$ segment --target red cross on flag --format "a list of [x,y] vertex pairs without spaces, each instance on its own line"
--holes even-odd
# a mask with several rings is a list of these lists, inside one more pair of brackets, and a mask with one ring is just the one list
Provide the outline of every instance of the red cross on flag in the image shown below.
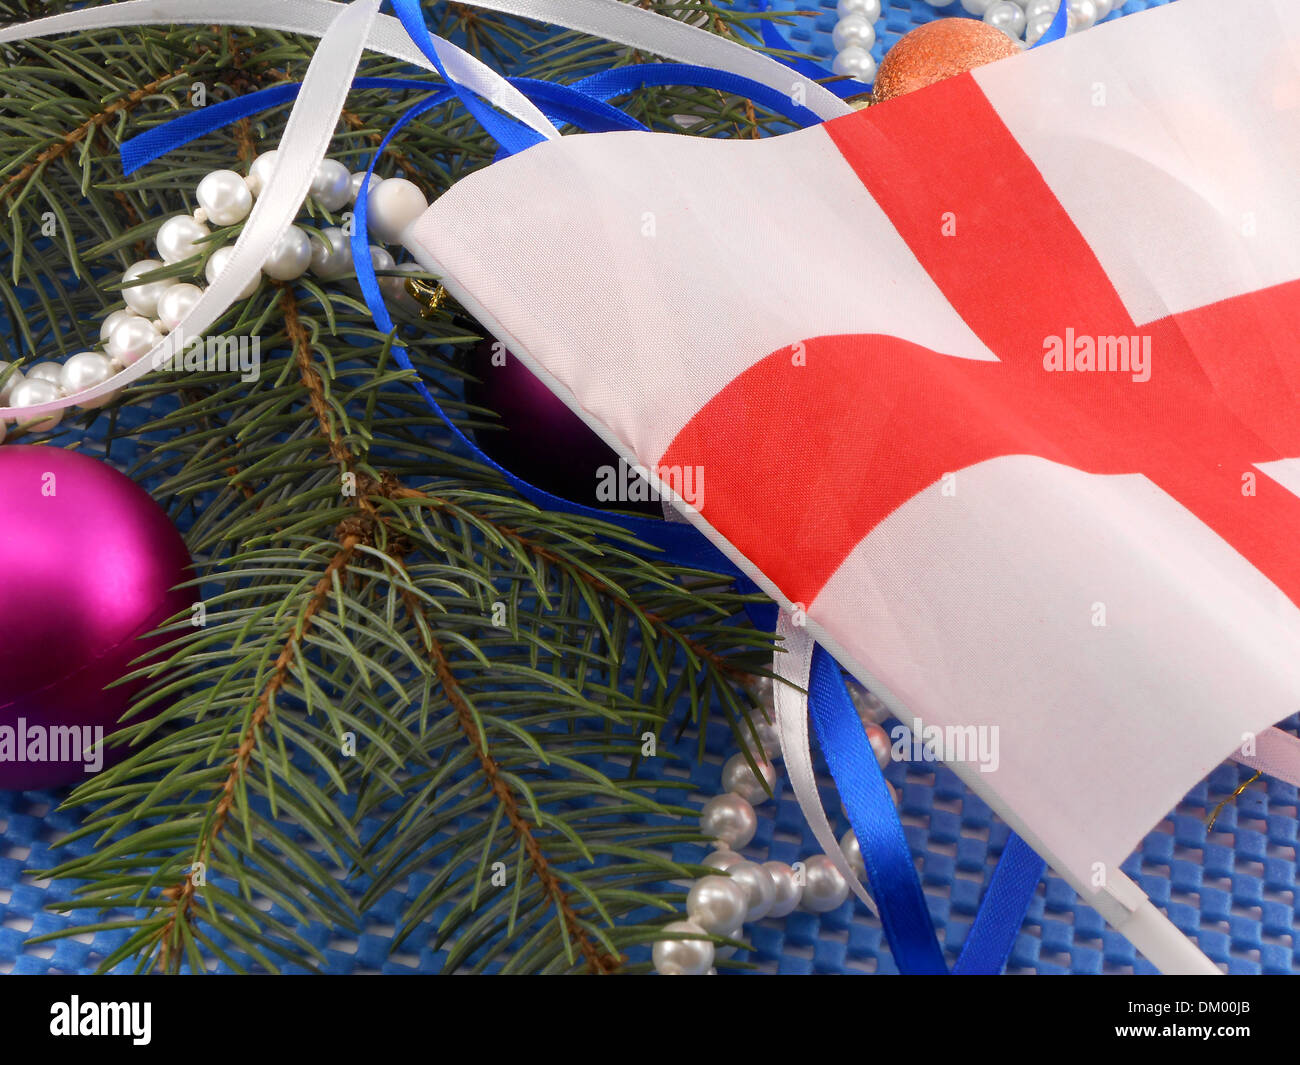
[[811,633],[908,723],[997,731],[998,762],[962,775],[1074,883],[1097,883],[1195,783],[1244,741],[1300,709],[1300,5],[1240,0],[1229,23],[1211,0],[1180,0],[809,130],[761,141],[719,141],[641,132],[574,136],[533,148],[459,183],[416,224],[413,244],[456,297],[616,447],[674,489],[686,470],[704,472],[683,512],[780,602],[805,610]]

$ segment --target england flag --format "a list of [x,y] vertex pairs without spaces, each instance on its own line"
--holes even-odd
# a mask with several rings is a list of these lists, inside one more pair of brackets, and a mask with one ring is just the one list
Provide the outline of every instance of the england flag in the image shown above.
[[785,607],[806,614],[809,631],[907,723],[997,730],[997,767],[963,774],[998,812],[1076,885],[1096,884],[1191,787],[1226,757],[1259,758],[1258,736],[1281,773],[1295,773],[1295,747],[1269,727],[1300,709],[1300,172],[1300,4],[1239,0],[1232,20],[1217,18],[1218,0],[1179,0],[804,131],[755,142],[624,132],[571,136],[535,147],[460,182],[415,223],[407,241],[450,292],[629,460],[652,470],[667,489],[703,470],[702,489],[681,504],[686,516]]

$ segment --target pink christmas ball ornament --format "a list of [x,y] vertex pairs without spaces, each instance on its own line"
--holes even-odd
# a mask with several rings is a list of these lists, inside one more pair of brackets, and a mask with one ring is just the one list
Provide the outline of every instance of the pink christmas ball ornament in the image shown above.
[[107,688],[135,668],[135,660],[167,642],[167,637],[141,638],[195,603],[195,590],[176,587],[190,578],[191,560],[182,538],[160,507],[134,482],[98,460],[51,446],[0,446],[0,789],[37,789],[76,783],[125,751],[102,747],[102,762],[93,749],[96,736],[110,736],[147,679]]

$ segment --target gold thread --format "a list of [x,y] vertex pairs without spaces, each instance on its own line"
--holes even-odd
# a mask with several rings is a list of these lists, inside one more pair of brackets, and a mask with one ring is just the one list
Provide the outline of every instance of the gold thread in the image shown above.
[[1256,780],[1261,776],[1261,771],[1256,770],[1254,774],[1234,790],[1231,795],[1220,801],[1211,814],[1207,822],[1207,832],[1212,828],[1218,816],[1222,810],[1229,802],[1233,802]]

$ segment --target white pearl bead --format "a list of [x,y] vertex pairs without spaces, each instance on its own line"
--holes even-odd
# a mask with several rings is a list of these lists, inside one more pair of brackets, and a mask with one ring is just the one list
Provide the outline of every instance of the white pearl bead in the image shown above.
[[1028,19],[1025,34],[1026,43],[1032,45],[1038,42],[1051,26],[1054,18],[1054,13],[1034,15]]
[[[767,757],[769,761],[775,762],[781,758],[781,743],[779,730],[774,722],[763,717],[761,712],[751,719],[762,751]],[[746,735],[747,747],[749,744],[749,734]]]
[[[10,394],[9,405],[14,408],[22,408],[55,401],[62,397],[58,386],[48,380],[28,378],[15,385]],[[62,421],[63,411],[57,410],[25,426],[29,430],[35,432],[47,432],[53,430]],[[23,424],[23,420],[20,416],[18,424]]]
[[[106,381],[114,375],[114,369],[108,357],[98,352],[82,352],[71,357],[63,366],[60,384],[65,394],[74,397],[87,390]],[[111,392],[92,400],[77,405],[85,409],[95,409],[103,406],[112,401],[115,394]]]
[[761,779],[756,775],[743,754],[732,755],[725,765],[722,774],[722,784],[724,789],[745,799],[752,804],[760,804],[770,798],[770,789],[774,786],[776,779],[775,769],[770,762],[758,762]]
[[1062,0],[1027,0],[1025,7],[1026,18],[1031,20],[1043,15],[1054,16]]
[[739,884],[744,890],[747,904],[744,922],[758,921],[767,916],[776,898],[776,885],[770,873],[761,865],[755,862],[746,860],[734,864],[727,871],[732,881]]
[[880,18],[882,10],[881,0],[839,0],[837,7],[837,14],[841,19],[851,14],[861,15],[873,23]]
[[262,271],[269,277],[276,280],[285,281],[293,280],[303,275],[311,264],[312,258],[312,245],[307,233],[297,226],[290,226],[273,247],[269,256],[262,266]]
[[254,195],[261,196],[267,188],[275,165],[278,158],[278,151],[272,150],[259,155],[252,161],[246,183]]
[[[349,180],[349,201],[355,203],[360,194],[361,187],[367,176],[366,172],[358,171],[351,174]],[[369,174],[368,190],[373,190],[383,180],[377,175]]]
[[106,352],[112,360],[123,366],[130,365],[147,355],[162,339],[162,335],[150,320],[140,317],[134,317],[120,322],[113,330],[106,343]]
[[253,202],[252,194],[244,178],[235,172],[228,170],[219,170],[208,173],[200,182],[196,191],[196,198],[206,214],[207,218],[217,225],[226,226],[235,224],[245,219],[251,210]]
[[369,245],[369,252],[372,268],[377,271],[393,270],[396,264],[392,255],[385,249],[377,245]]
[[700,817],[701,830],[706,837],[717,840],[731,849],[743,847],[753,839],[757,829],[757,816],[750,803],[738,795],[724,794],[710,799],[703,807]]
[[377,238],[386,243],[398,243],[405,228],[427,210],[428,205],[423,194],[418,187],[406,179],[392,178],[383,181],[371,189],[368,199],[368,226]]
[[411,262],[399,264],[393,267],[395,273],[379,278],[379,285],[388,302],[409,306],[417,305],[418,301],[410,294],[405,285],[406,279],[402,274],[420,273],[424,271],[418,263]]
[[881,726],[874,723],[870,723],[865,726],[865,732],[877,761],[882,769],[890,763],[893,753],[892,749],[893,745],[888,733]]
[[876,63],[870,52],[857,46],[850,46],[837,53],[832,66],[833,72],[839,75],[849,77],[864,83],[871,83],[876,75]]
[[856,46],[869,51],[875,43],[876,35],[872,21],[861,15],[849,15],[839,20],[832,31],[832,42],[838,52],[850,46]]
[[700,878],[692,884],[686,902],[686,911],[690,919],[709,932],[730,937],[741,928],[747,912],[748,900],[744,888],[737,882],[728,877],[712,875]]
[[350,203],[350,174],[344,165],[333,159],[323,159],[318,166],[310,187],[310,194],[326,211],[335,212]]
[[135,312],[128,307],[110,313],[101,324],[100,335],[100,341],[106,341],[115,326],[121,321],[127,318],[136,316]]
[[775,891],[773,903],[768,913],[769,917],[778,918],[787,916],[797,908],[801,900],[803,887],[790,866],[785,863],[777,861],[767,861],[762,866],[773,880]]
[[719,849],[710,853],[701,864],[723,872],[727,871],[734,865],[746,860],[742,855],[727,849]]
[[209,228],[187,215],[179,215],[166,220],[158,231],[155,241],[161,259],[168,264],[180,262],[200,252],[196,242],[210,233]]
[[1098,18],[1097,7],[1094,0],[1069,0],[1069,11],[1070,31],[1074,32],[1084,30],[1093,26]]
[[809,857],[804,864],[804,886],[801,901],[802,908],[815,913],[825,913],[836,909],[847,900],[850,890],[849,885],[827,855],[821,854]]
[[183,319],[187,316],[203,295],[203,289],[196,285],[188,283],[182,283],[169,288],[158,300],[157,317],[168,332],[175,330]]
[[860,720],[864,726],[871,723],[882,724],[890,716],[887,708],[878,697],[856,682],[849,679],[847,683],[847,688]]
[[129,306],[138,314],[151,319],[156,315],[157,301],[164,291],[178,282],[176,278],[161,279],[140,284],[130,285],[129,283],[142,276],[163,268],[164,264],[156,260],[142,260],[129,267],[124,273],[122,278],[124,285],[130,286],[122,288],[122,295]]
[[353,272],[353,264],[350,239],[339,227],[328,227],[311,234],[310,238],[312,247],[311,262],[311,269],[314,274],[324,280],[331,280]]
[[1100,21],[1112,13],[1113,5],[1113,0],[1093,0],[1097,9],[1097,21]]
[[[205,277],[209,284],[214,284],[234,252],[234,246],[227,246],[216,250],[209,258],[205,267]],[[248,280],[244,287],[236,296],[240,299],[247,299],[257,290],[261,277],[260,273],[254,273]]]
[[983,17],[985,23],[994,27],[1014,38],[1019,38],[1026,26],[1026,15],[1020,6],[1012,0],[997,0],[988,7]]
[[854,831],[850,828],[840,839],[840,845],[850,866],[860,879],[865,879],[866,875],[865,864],[858,839]]
[[[708,972],[713,963],[715,946],[708,939],[689,939],[683,940],[661,939],[655,941],[652,947],[652,959],[656,971],[664,975],[702,975]],[[700,926],[690,921],[679,921],[666,924],[664,931],[670,933],[706,934]]]
[[961,5],[967,13],[978,16],[982,16],[993,1],[994,0],[961,0]]
[[8,361],[0,360],[0,406],[7,405],[11,392],[15,385],[24,379],[22,372],[15,367],[11,371],[10,367],[14,365]]
[[34,364],[27,368],[25,375],[28,380],[43,380],[59,386],[61,379],[63,367],[60,363],[52,361],[43,361]]

